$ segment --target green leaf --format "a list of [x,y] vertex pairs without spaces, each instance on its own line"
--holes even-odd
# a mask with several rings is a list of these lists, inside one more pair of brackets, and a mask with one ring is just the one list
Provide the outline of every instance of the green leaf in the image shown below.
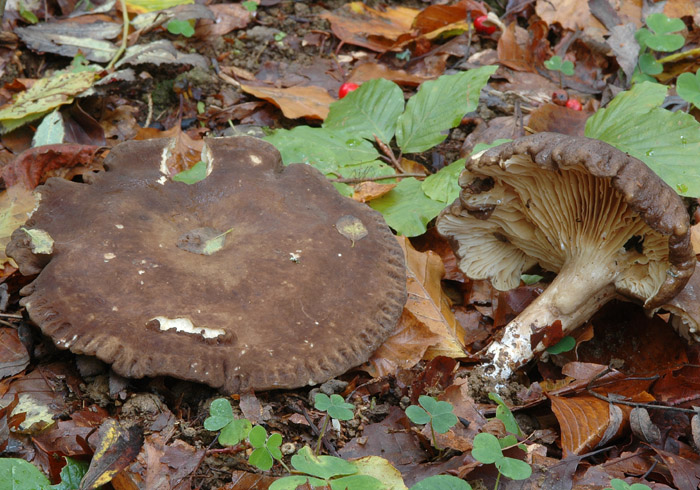
[[250,454],[248,462],[252,465],[263,471],[269,470],[272,466],[274,462],[272,457],[269,451],[265,447],[261,447],[256,449]]
[[382,142],[389,143],[394,135],[398,118],[404,109],[404,100],[403,93],[399,86],[393,82],[383,79],[375,79],[364,83],[356,90],[352,91],[345,97],[331,104],[329,113],[323,124],[323,128],[342,130],[373,141],[375,134]]
[[257,10],[257,3],[251,0],[249,0],[241,3],[241,4],[247,11],[252,12],[256,12]]
[[570,76],[574,75],[574,64],[570,60],[566,60],[562,63],[561,68],[561,72],[566,75]]
[[490,399],[497,403],[496,418],[502,421],[507,432],[518,435],[523,435],[515,418],[510,409],[498,394],[493,392],[488,395]]
[[322,393],[320,393],[315,395],[315,408],[328,413],[333,418],[340,420],[351,420],[354,416],[354,405],[350,403],[346,403],[340,395],[334,394],[329,397]]
[[524,480],[530,477],[532,473],[532,469],[529,464],[521,460],[507,457],[503,457],[500,461],[496,461],[495,464],[498,470],[505,476],[513,480]]
[[422,182],[421,187],[424,193],[433,200],[445,203],[450,203],[458,197],[461,189],[458,182],[458,178],[461,172],[465,167],[465,159],[460,159],[443,168],[434,174],[429,176]]
[[422,480],[411,487],[409,490],[434,490],[438,489],[443,490],[472,490],[472,487],[465,481],[454,476],[448,475],[435,475]]
[[[458,423],[458,419],[454,413],[452,413],[452,407],[450,404],[450,413],[443,413],[433,414],[432,421],[434,431],[440,434],[443,434],[447,432]],[[448,403],[446,402],[438,402],[441,403]]]
[[277,433],[274,433],[269,436],[266,443],[266,447],[272,456],[274,458],[278,460],[282,459],[282,454],[280,448],[283,440],[281,434]]
[[39,20],[37,16],[32,11],[27,9],[21,0],[19,3],[19,12],[21,17],[26,21],[31,24],[37,24]]
[[370,202],[370,206],[381,213],[387,222],[397,233],[408,237],[417,236],[425,233],[427,223],[437,216],[444,207],[444,203],[430,199],[422,190],[421,182],[413,178],[403,178],[396,187],[383,196]]
[[83,92],[93,85],[95,78],[94,72],[81,72],[79,73],[62,73],[38,80],[27,90],[18,94],[11,103],[0,110],[0,132],[1,134],[40,117],[58,107],[72,102],[74,96]]
[[50,483],[49,481],[36,466],[22,459],[14,458],[0,458],[0,490],[41,490],[46,488]]
[[646,20],[646,24],[655,34],[648,33],[639,34],[642,29],[638,31],[637,36],[641,37],[643,44],[656,51],[668,52],[678,50],[685,44],[685,40],[683,36],[678,34],[670,34],[685,29],[685,24],[681,19],[668,17],[662,13],[658,13],[647,16]]
[[299,486],[303,485],[308,481],[313,488],[328,485],[328,481],[303,475],[294,475],[277,479],[269,486],[269,490],[296,490]]
[[452,75],[444,75],[433,81],[423,82],[417,94],[410,98],[406,106],[406,110],[399,118],[396,133],[397,144],[404,153],[413,153],[425,151],[446,139],[446,130],[457,126],[465,114],[472,111],[476,108],[481,90],[498,67],[490,65]]
[[426,424],[430,422],[431,418],[427,411],[420,407],[416,405],[412,405],[407,407],[405,412],[409,419],[414,423],[420,425]]
[[434,397],[429,396],[425,395],[421,395],[418,400],[420,405],[429,413],[433,414],[436,410],[438,402]]
[[332,490],[385,490],[387,487],[378,479],[368,475],[353,475],[335,479],[331,479],[329,482]]
[[168,22],[167,27],[168,32],[175,35],[182,35],[188,38],[194,36],[195,30],[190,20],[174,19]]
[[58,110],[54,110],[54,111],[45,116],[37,128],[36,132],[32,140],[32,147],[63,143],[65,135],[65,128],[62,116]]
[[251,422],[248,419],[243,418],[239,419],[234,419],[221,429],[218,441],[222,446],[235,446],[247,438],[252,428]]
[[89,463],[66,457],[66,465],[61,470],[60,474],[61,482],[57,484],[47,487],[52,490],[79,490],[81,481],[84,476],[87,472],[89,465]]
[[285,165],[293,163],[303,163],[312,165],[325,174],[337,172],[340,167],[378,160],[379,155],[373,144],[357,135],[343,131],[324,128],[312,128],[308,126],[299,126],[291,130],[278,130],[263,139],[275,146],[280,152]]
[[588,119],[584,135],[602,140],[643,161],[670,186],[688,196],[700,196],[700,165],[694,164],[700,152],[700,124],[691,115],[680,112],[671,112],[658,106],[664,101],[667,88],[658,84],[643,82],[633,86],[631,90],[620,93],[605,107]]
[[502,449],[508,448],[512,446],[517,445],[518,442],[516,437],[512,434],[508,434],[502,438],[499,438],[499,443]]
[[576,345],[576,340],[571,336],[565,336],[556,344],[545,350],[551,354],[559,354],[570,351],[574,349]]
[[648,75],[657,75],[663,72],[663,65],[657,61],[655,57],[650,53],[645,53],[640,56],[638,61],[641,72]]
[[210,416],[205,419],[204,424],[204,428],[210,431],[216,431],[221,429],[234,420],[233,410],[229,401],[224,398],[220,398],[213,401],[210,406]]
[[547,69],[554,71],[558,71],[568,76],[572,76],[574,73],[574,65],[571,61],[567,60],[563,60],[560,56],[556,55],[549,59],[544,61],[544,64]]
[[379,180],[380,183],[391,183],[396,181],[390,177],[394,177],[396,173],[394,169],[385,163],[378,160],[371,161],[339,167],[333,172],[330,173],[343,178],[356,179],[369,179],[383,176],[387,176],[387,179]]
[[333,477],[351,475],[357,473],[357,468],[351,463],[340,458],[329,456],[316,456],[308,446],[305,446],[290,458],[292,466],[299,472],[327,480]]
[[264,447],[267,440],[267,433],[264,427],[260,425],[255,425],[251,430],[248,435],[248,439],[251,445],[255,448],[260,448]]
[[543,279],[543,276],[538,275],[522,274],[521,276],[521,280],[527,285],[531,285],[535,284]]
[[694,75],[690,73],[684,73],[677,77],[676,87],[678,95],[686,101],[692,104],[696,107],[700,107],[700,69]]
[[207,164],[203,161],[199,161],[190,168],[179,173],[173,176],[172,179],[173,181],[182,182],[186,184],[191,185],[204,179],[207,177]]
[[478,461],[487,464],[491,464],[501,460],[504,458],[500,444],[498,440],[494,435],[487,433],[479,433],[474,438],[473,443],[472,456]]

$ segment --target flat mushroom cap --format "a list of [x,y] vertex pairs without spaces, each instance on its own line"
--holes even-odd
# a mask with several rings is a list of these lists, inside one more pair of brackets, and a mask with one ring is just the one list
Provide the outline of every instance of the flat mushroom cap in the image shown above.
[[[249,389],[293,388],[324,381],[362,363],[392,333],[406,298],[404,260],[399,246],[379,213],[338,194],[321,173],[306,164],[284,166],[274,146],[249,136],[206,140],[210,176],[192,185],[173,181],[166,176],[167,139],[128,142],[113,149],[105,162],[106,171],[95,175],[84,184],[53,178],[37,189],[41,196],[40,206],[23,228],[15,231],[7,251],[17,262],[23,274],[41,274],[22,291],[29,316],[59,347],[94,356],[112,364],[115,372],[128,377],[167,375],[204,383],[233,392]],[[42,250],[29,235],[46,235],[53,239],[53,246]]]
[[495,287],[503,290],[517,287],[523,272],[538,263],[547,270],[558,272],[569,261],[608,261],[617,269],[610,272],[618,292],[642,302],[650,309],[663,304],[679,292],[694,271],[695,260],[690,243],[688,215],[680,197],[641,161],[599,140],[552,133],[539,133],[490,149],[468,161],[460,180],[462,191],[458,200],[441,214],[437,225],[439,232],[451,239],[460,261],[460,268],[471,278],[492,280]]

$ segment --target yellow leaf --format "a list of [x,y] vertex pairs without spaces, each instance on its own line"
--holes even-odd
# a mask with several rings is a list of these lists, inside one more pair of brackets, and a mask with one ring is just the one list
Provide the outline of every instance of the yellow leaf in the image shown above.
[[32,191],[21,186],[12,186],[0,194],[0,268],[4,268],[8,263],[14,267],[17,267],[13,260],[6,256],[5,251],[5,247],[9,243],[12,232],[17,228],[25,223],[33,209],[38,205],[38,197]]
[[181,5],[193,4],[195,0],[126,0],[127,11],[130,13],[134,13],[138,14],[162,10]]

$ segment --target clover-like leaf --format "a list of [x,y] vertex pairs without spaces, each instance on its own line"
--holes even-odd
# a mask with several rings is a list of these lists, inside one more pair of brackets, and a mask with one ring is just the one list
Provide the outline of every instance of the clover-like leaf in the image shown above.
[[412,486],[409,490],[433,490],[437,489],[444,490],[472,490],[471,485],[465,481],[452,475],[435,475],[424,479]]
[[340,420],[351,420],[354,416],[354,405],[346,402],[344,400],[340,395],[334,394],[329,397],[322,393],[320,393],[315,395],[315,408],[319,410],[327,412],[331,417]]
[[565,336],[556,344],[552,346],[547,348],[546,351],[551,354],[558,354],[571,351],[575,348],[576,344],[576,340],[571,336]]
[[254,466],[264,471],[269,470],[272,466],[275,459],[281,459],[282,455],[279,448],[282,442],[282,438],[280,434],[275,433],[268,437],[267,432],[262,426],[256,425],[250,431],[248,435],[248,440],[254,450],[249,457],[249,463]]
[[517,459],[506,457],[504,457],[500,460],[495,462],[497,469],[505,476],[513,480],[524,480],[530,477],[532,473],[532,467],[524,461]]
[[412,405],[407,408],[405,412],[408,417],[413,423],[421,425],[429,423],[431,419],[430,415],[422,408],[416,405]]
[[182,35],[188,38],[193,36],[195,32],[194,28],[189,20],[184,20],[174,19],[169,21],[167,25],[167,30],[172,34],[178,35]]
[[351,463],[340,458],[329,456],[315,456],[309,446],[305,446],[290,458],[292,466],[299,472],[326,480],[334,477],[352,475],[358,472],[357,467]]
[[228,423],[221,431],[219,437],[219,444],[226,446],[235,446],[248,437],[249,434],[252,428],[252,423],[247,419],[243,418],[241,419],[235,419]]
[[556,55],[549,59],[544,61],[544,64],[547,69],[554,71],[558,71],[568,76],[572,76],[574,73],[574,64],[569,60],[563,60],[560,56]]
[[645,53],[640,56],[638,61],[641,72],[648,75],[657,75],[663,72],[663,65],[657,61],[655,57],[650,53]]
[[204,424],[204,428],[210,431],[215,431],[221,429],[234,420],[234,416],[230,402],[224,398],[220,398],[213,401],[210,406],[210,416],[205,419]]
[[667,17],[664,13],[657,13],[647,16],[646,23],[649,29],[643,28],[638,30],[635,37],[643,50],[645,46],[657,51],[666,52],[677,50],[684,45],[685,41],[683,35],[673,33],[683,30],[685,26],[684,22],[680,19]]
[[499,395],[495,393],[489,393],[489,398],[498,404],[496,411],[496,418],[502,421],[507,432],[518,435],[522,435],[522,433],[517,422],[510,409]]
[[676,87],[678,95],[686,101],[697,107],[700,107],[700,69],[694,75],[690,73],[684,73],[677,77]]
[[498,438],[492,434],[486,433],[479,433],[474,438],[473,443],[472,456],[478,461],[487,464],[491,464],[503,458],[502,450]]

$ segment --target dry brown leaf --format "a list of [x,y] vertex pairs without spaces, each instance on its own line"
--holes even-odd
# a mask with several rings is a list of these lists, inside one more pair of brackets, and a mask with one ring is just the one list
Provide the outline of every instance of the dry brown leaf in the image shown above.
[[584,136],[585,122],[591,114],[585,111],[578,111],[547,102],[531,113],[527,126],[536,133],[541,132],[554,132],[576,136]]
[[405,308],[434,333],[440,336],[439,342],[430,346],[427,350],[424,358],[429,360],[439,356],[445,356],[453,358],[459,358],[467,356],[463,350],[464,340],[464,332],[454,317],[449,300],[442,291],[441,280],[444,274],[444,268],[439,255],[431,251],[422,253],[415,250],[406,237],[399,236],[397,239],[402,247],[406,258],[408,299]]
[[409,86],[417,86],[430,78],[414,74],[411,74],[403,70],[393,70],[385,65],[372,62],[367,62],[359,65],[354,68],[348,81],[355,83],[360,84],[373,79],[380,78],[388,79],[400,85]]
[[589,27],[595,27],[607,32],[604,26],[596,19],[592,16],[587,2],[582,2],[579,0],[538,0],[535,7],[537,15],[550,25],[554,23],[558,23],[563,27],[572,31],[579,30],[583,30]]
[[528,35],[527,31],[516,24],[518,23],[512,22],[503,33],[498,42],[497,49],[499,62],[515,70],[522,71],[535,71],[533,53],[527,49]]
[[382,184],[382,183],[367,181],[369,182],[362,182],[354,187],[353,199],[360,202],[367,202],[381,197],[393,189],[398,184]]
[[404,7],[390,7],[382,11],[373,9],[360,2],[353,2],[333,11],[322,14],[321,17],[329,21],[333,32],[342,42],[359,46],[379,52],[390,50],[395,43],[402,36],[407,36],[411,33],[414,20],[420,11],[415,9]]
[[197,24],[196,33],[196,38],[204,40],[211,40],[228,33],[235,29],[241,29],[247,26],[252,20],[254,14],[238,3],[221,3],[223,4],[210,5],[208,8],[214,13],[215,17],[213,20],[207,19],[200,19]]
[[405,173],[412,173],[410,174],[416,173],[425,175],[429,175],[427,170],[426,167],[416,161],[405,158],[401,158],[401,167]]
[[0,194],[0,236],[0,269],[4,269],[8,263],[11,267],[16,267],[14,261],[5,255],[5,247],[9,243],[12,232],[27,221],[29,215],[37,205],[38,200],[31,190],[27,189],[20,185],[9,187],[9,188]]
[[335,101],[324,88],[315,86],[302,86],[286,88],[278,88],[266,86],[255,86],[242,84],[241,89],[246,92],[257,97],[268,101],[279,107],[282,111],[285,117],[292,119],[300,118],[325,119],[328,114],[330,104]]
[[440,342],[440,336],[432,331],[409,311],[404,309],[394,334],[386,340],[372,356],[363,368],[374,378],[396,373],[397,369],[409,369],[416,365],[423,357],[429,346]]
[[691,242],[695,255],[700,254],[700,223],[692,226],[691,229]]
[[200,139],[194,139],[181,129],[180,120],[173,127],[165,131],[158,131],[152,128],[142,128],[134,139],[139,140],[149,139],[161,137],[168,137],[173,138],[173,142],[168,146],[167,166],[171,176],[190,168],[202,159],[201,155],[204,145],[204,141]]
[[[568,398],[556,396],[549,396],[552,405],[552,409],[559,423],[561,430],[562,449],[566,458],[571,455],[585,453],[590,451],[603,441],[611,424],[610,407],[608,402],[590,395],[580,395]],[[629,414],[633,407],[625,405],[615,405],[622,411],[622,421],[612,435],[614,437],[621,435],[629,425]],[[632,401],[643,402],[654,401],[654,397],[644,391],[631,398]]]

